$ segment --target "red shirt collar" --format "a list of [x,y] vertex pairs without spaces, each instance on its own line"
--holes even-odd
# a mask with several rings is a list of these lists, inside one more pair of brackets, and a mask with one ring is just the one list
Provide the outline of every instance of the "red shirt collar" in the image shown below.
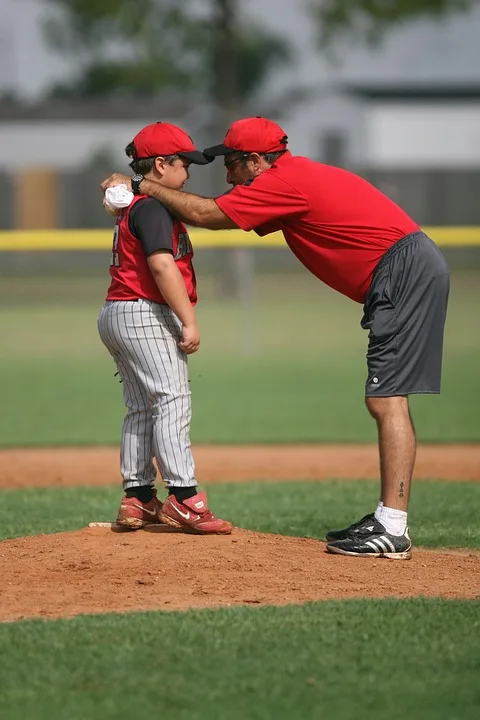
[[291,158],[292,157],[292,153],[288,150],[287,150],[275,161],[271,167],[275,167],[277,165],[281,165],[287,158]]

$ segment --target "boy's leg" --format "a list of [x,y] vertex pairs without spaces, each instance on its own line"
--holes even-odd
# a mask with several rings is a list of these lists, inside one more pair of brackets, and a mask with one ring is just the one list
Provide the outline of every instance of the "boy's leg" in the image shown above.
[[144,387],[130,367],[125,365],[122,360],[117,360],[117,367],[122,381],[124,400],[127,411],[123,424],[120,457],[120,467],[123,480],[123,487],[126,492],[140,487],[152,487],[156,478],[156,469],[153,462],[153,419],[148,397]]
[[136,529],[152,523],[158,523],[161,505],[157,499],[154,484],[156,476],[156,469],[153,462],[153,424],[149,399],[143,382],[131,361],[135,345],[135,327],[127,322],[126,318],[133,317],[136,303],[131,302],[105,303],[99,317],[98,326],[100,337],[115,360],[122,385],[124,401],[127,411],[123,424],[120,454],[120,468],[123,480],[124,494],[117,517],[117,524],[121,526]]
[[135,529],[160,522],[161,503],[157,498],[154,486],[157,471],[153,462],[153,422],[149,399],[141,381],[121,360],[117,360],[117,365],[122,382],[124,394],[124,401],[128,411],[123,424],[120,457],[120,466],[125,494],[122,500],[116,521],[118,525]]
[[167,487],[196,488],[195,470],[190,441],[191,405],[191,395],[189,387],[187,355],[177,346],[182,334],[179,321],[168,306],[145,302],[142,306],[142,324],[137,329],[137,335],[142,344],[143,351],[134,358],[135,373],[141,378],[143,392],[149,405],[150,436],[154,446],[149,449],[154,455],[163,480]]
[[190,445],[189,431],[191,416],[191,405],[188,379],[187,356],[179,349],[180,325],[169,307],[148,301],[112,302],[100,316],[99,328],[102,339],[115,359],[123,387],[124,401],[128,411],[123,424],[121,455],[121,468],[124,490],[153,484],[156,474],[153,458],[154,454],[163,479],[167,486],[195,487],[194,466]]
[[[232,524],[215,517],[208,508],[206,494],[198,492],[190,440],[191,396],[189,389],[187,355],[177,346],[181,336],[181,323],[168,306],[144,301],[140,303],[135,323],[135,351],[130,354],[129,363],[139,381],[150,404],[153,429],[153,448],[158,467],[169,494],[161,509],[160,519],[164,522],[197,533],[230,533]],[[137,448],[137,458],[142,449]]]
[[136,358],[143,353],[139,342],[137,326],[139,311],[139,304],[133,301],[116,301],[107,303],[103,306],[98,319],[98,331],[102,341],[114,359],[122,385],[124,403],[127,409],[122,429],[120,461],[124,490],[145,486],[150,486],[155,482],[156,470],[153,461],[153,423],[151,415],[151,407],[145,376],[136,363]]

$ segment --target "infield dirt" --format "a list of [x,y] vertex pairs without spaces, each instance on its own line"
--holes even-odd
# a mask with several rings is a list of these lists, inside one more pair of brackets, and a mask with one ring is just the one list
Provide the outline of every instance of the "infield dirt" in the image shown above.
[[[5,540],[0,543],[0,620],[6,621],[34,617],[71,617],[78,614],[151,610],[168,610],[243,605],[279,605],[329,599],[429,596],[472,599],[480,597],[480,551],[430,551],[416,548],[409,562],[344,557],[326,554],[323,541],[258,533],[236,528],[231,536],[191,536],[158,526],[132,533],[118,533],[106,528],[87,528],[73,532]],[[378,476],[377,448],[369,446],[296,446],[211,447],[201,446],[194,449],[200,483],[340,478],[374,478]],[[14,488],[85,485],[105,485],[119,483],[117,448],[53,448],[47,449],[12,449],[0,451],[0,488]],[[466,446],[420,446],[416,469],[417,478],[480,481],[480,447]]]
[[[334,478],[355,479],[377,478],[379,473],[378,449],[371,445],[277,445],[225,446],[200,445],[193,448],[199,483],[232,482],[307,480],[321,480]],[[119,449],[110,447],[96,447],[74,448],[63,447],[59,448],[19,448],[0,450],[0,489],[27,487],[119,485]],[[455,481],[480,481],[480,445],[423,445],[418,448],[416,463],[415,477]]]

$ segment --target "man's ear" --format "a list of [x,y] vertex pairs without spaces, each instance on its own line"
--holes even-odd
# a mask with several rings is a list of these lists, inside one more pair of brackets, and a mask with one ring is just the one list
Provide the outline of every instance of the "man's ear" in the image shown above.
[[254,170],[257,174],[261,172],[269,167],[265,160],[263,156],[257,153],[251,153],[250,158],[252,162]]
[[250,155],[249,159],[252,161],[255,166],[259,165],[261,160],[261,156],[257,153],[255,152],[251,152]]

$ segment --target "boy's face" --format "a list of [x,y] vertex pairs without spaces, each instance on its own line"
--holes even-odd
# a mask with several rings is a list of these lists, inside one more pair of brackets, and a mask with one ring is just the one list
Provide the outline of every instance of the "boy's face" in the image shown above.
[[186,182],[190,178],[189,171],[190,161],[184,158],[178,158],[170,163],[165,161],[164,158],[158,157],[155,162],[155,180],[165,186],[172,189],[181,190]]

